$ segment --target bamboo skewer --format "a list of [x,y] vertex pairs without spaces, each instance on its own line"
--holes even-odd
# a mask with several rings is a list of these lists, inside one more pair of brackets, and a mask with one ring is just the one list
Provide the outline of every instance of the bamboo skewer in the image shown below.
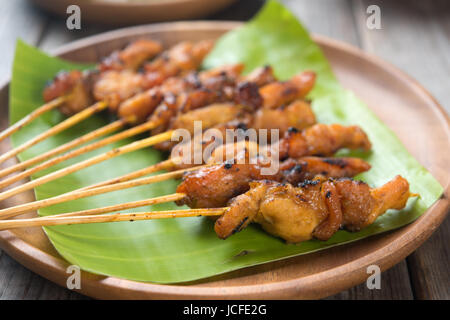
[[150,121],[143,124],[136,126],[124,131],[91,144],[75,150],[63,155],[49,160],[12,177],[4,180],[0,182],[0,188],[4,188],[14,183],[32,175],[37,172],[45,169],[55,165],[59,163],[73,158],[86,153],[97,149],[107,145],[144,132],[155,128],[158,124]]
[[96,164],[130,152],[145,148],[158,143],[170,140],[173,131],[167,131],[167,132],[143,139],[109,151],[73,165],[59,170],[14,188],[6,191],[0,194],[0,200],[3,200],[20,193],[26,191],[43,184],[65,176],[72,173]]
[[125,121],[121,120],[116,121],[94,131],[88,133],[78,138],[49,151],[27,160],[16,164],[16,165],[6,168],[0,171],[0,178],[1,178],[10,174],[27,168],[65,152],[80,145],[105,135],[111,133],[120,129],[125,125]]
[[41,115],[59,106],[66,101],[66,97],[64,96],[55,99],[43,105],[36,109],[32,112],[6,129],[0,133],[0,141],[1,141],[8,137],[19,130],[23,127],[28,124]]
[[0,221],[0,230],[4,230],[16,228],[27,227],[48,226],[81,224],[102,223],[109,222],[134,221],[160,219],[205,216],[215,216],[222,215],[229,207],[224,207],[222,208],[200,209],[170,210],[164,211],[130,213],[120,213],[108,215],[80,216],[52,217],[53,216],[39,218],[25,219],[21,219],[6,221]]
[[83,216],[84,216],[115,212],[117,211],[130,209],[157,204],[175,201],[183,199],[186,195],[182,193],[176,193],[174,194],[168,195],[147,199],[130,202],[93,209],[89,209],[75,212],[64,213],[53,216],[55,217]]
[[167,173],[129,181],[105,186],[96,188],[78,191],[78,190],[67,193],[54,197],[28,203],[0,210],[0,219],[5,219],[16,216],[23,213],[36,210],[56,204],[93,196],[106,193],[140,186],[163,181],[174,178],[179,178],[186,172],[197,170],[202,167],[205,167],[209,165],[205,165],[182,170],[174,171]]
[[75,190],[74,192],[90,189],[96,188],[108,185],[124,182],[139,178],[152,173],[163,170],[167,170],[172,169],[174,165],[174,161],[171,159],[166,160],[154,165],[132,172],[128,174],[102,182],[89,186]]
[[7,152],[0,156],[0,164],[30,147],[46,139],[47,138],[56,134],[78,123],[92,115],[107,108],[107,104],[103,102],[98,102],[58,124],[53,127],[45,132],[37,136],[31,140]]

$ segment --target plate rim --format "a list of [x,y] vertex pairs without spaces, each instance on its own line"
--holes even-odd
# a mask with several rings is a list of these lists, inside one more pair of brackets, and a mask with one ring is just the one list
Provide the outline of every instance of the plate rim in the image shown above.
[[[141,298],[184,299],[242,299],[293,298],[301,294],[301,298],[319,298],[333,294],[364,281],[367,276],[363,269],[374,262],[378,262],[383,272],[402,260],[421,245],[445,219],[449,210],[449,183],[446,184],[442,197],[435,202],[421,217],[409,225],[410,230],[390,243],[364,256],[335,268],[299,278],[269,283],[223,287],[203,287],[175,284],[161,284],[121,279],[116,277],[96,275],[82,271],[82,289],[74,291],[96,298],[131,298],[123,295],[131,294],[133,300],[144,294]],[[27,268],[64,287],[66,271],[68,264],[63,258],[54,256],[37,248],[7,230],[0,232],[0,246],[5,252]],[[191,29],[204,29],[213,25],[218,29],[230,30],[243,25],[243,22],[227,21],[181,21],[142,25],[117,29],[71,42],[51,51],[52,55],[60,55],[92,43],[111,40],[123,36],[162,31],[167,29],[186,28],[187,23]],[[444,108],[440,105],[436,98],[416,80],[395,66],[375,56],[349,44],[320,35],[312,35],[313,40],[319,44],[334,47],[348,54],[359,56],[395,75],[399,79],[419,90],[432,101],[433,110],[446,126],[447,132],[450,132],[450,119]],[[337,282],[334,290],[324,291],[325,283],[332,279]],[[7,90],[11,79],[7,79],[0,86],[0,91]],[[406,245],[400,247],[402,240],[407,238]],[[98,291],[98,281],[105,289]],[[39,261],[40,265],[32,262]]]

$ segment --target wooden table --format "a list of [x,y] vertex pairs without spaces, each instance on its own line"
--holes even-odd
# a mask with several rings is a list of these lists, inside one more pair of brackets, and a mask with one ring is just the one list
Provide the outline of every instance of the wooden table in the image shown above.
[[[368,52],[375,54],[399,67],[422,83],[450,113],[450,89],[449,85],[450,71],[450,2],[446,0],[427,1],[333,0],[283,0],[312,32],[328,36],[354,45]],[[327,299],[450,299],[450,251],[447,245],[450,241],[450,219],[448,218],[426,243],[399,264],[381,275],[381,290],[369,290],[364,283]],[[9,79],[16,38],[21,38],[27,42],[48,52],[64,43],[109,30],[107,27],[82,24],[82,30],[67,31],[64,20],[51,17],[30,5],[26,0],[0,1],[0,42],[2,46],[2,58],[0,62],[0,83]],[[56,285],[28,270],[0,251],[0,299],[86,299],[88,298]],[[263,0],[243,0],[220,13],[208,18],[220,20],[247,20],[262,6]],[[381,9],[381,30],[369,30],[366,26],[367,6],[377,4]]]

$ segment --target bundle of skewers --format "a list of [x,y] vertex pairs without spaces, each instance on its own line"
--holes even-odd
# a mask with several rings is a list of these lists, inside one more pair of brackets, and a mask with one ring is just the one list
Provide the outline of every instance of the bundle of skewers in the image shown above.
[[[174,194],[98,208],[38,218],[0,221],[0,230],[19,227],[143,220],[184,217],[209,216],[217,218],[214,227],[218,237],[224,239],[254,223],[261,225],[264,230],[291,243],[312,239],[327,240],[340,229],[356,231],[368,226],[389,209],[401,209],[414,194],[410,193],[408,182],[399,175],[379,188],[372,188],[362,181],[353,180],[354,176],[370,169],[370,165],[362,159],[332,156],[340,149],[370,151],[371,144],[363,129],[357,126],[318,124],[307,95],[314,88],[315,74],[309,71],[301,72],[285,82],[278,80],[270,66],[258,68],[243,76],[244,64],[235,64],[199,71],[203,59],[213,47],[213,41],[183,42],[163,51],[162,45],[154,41],[141,39],[105,58],[92,70],[60,72],[43,90],[44,105],[0,134],[1,141],[49,110],[57,108],[69,118],[54,127],[0,156],[1,162],[105,109],[116,116],[118,120],[49,151],[0,171],[0,188],[5,188],[44,169],[107,145],[149,131],[150,136],[66,167],[0,193],[0,201],[117,156],[151,146],[172,153],[167,160],[125,175],[53,197],[0,210],[0,219],[5,219],[59,203],[177,178],[182,180]],[[210,129],[225,135],[231,130],[245,132],[249,130],[276,129],[280,138],[267,143],[245,139],[221,141],[207,133]],[[168,211],[104,214],[170,201],[192,208]],[[194,135],[196,120],[202,123],[202,137],[178,144],[172,141],[172,134],[181,128]],[[270,174],[263,173],[275,160],[277,169]],[[195,149],[203,155],[207,148],[210,153],[197,162]],[[122,129],[124,130],[91,143],[87,143]]]

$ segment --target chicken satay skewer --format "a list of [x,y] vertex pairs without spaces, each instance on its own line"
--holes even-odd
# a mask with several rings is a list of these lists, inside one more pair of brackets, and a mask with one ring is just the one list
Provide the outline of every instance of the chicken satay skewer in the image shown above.
[[[318,124],[304,130],[304,137],[306,144],[302,139],[298,139],[302,132],[292,131],[286,134],[286,138],[281,140],[280,145],[280,152],[282,157],[288,157],[296,159],[310,155],[330,155],[345,145],[350,148],[361,148],[367,151],[370,149],[370,143],[362,130],[356,127],[345,127],[338,125],[330,125]],[[101,186],[132,180],[160,170],[173,170],[182,159],[178,157],[147,167],[119,177],[79,189],[77,190],[84,190]],[[334,145],[327,144],[328,150],[321,148],[321,143],[318,138],[320,136],[327,141],[331,140],[338,144]],[[344,141],[338,142],[338,133],[341,129],[349,132],[342,135],[348,135],[348,141]],[[292,139],[292,143],[283,143],[283,140],[288,140]],[[353,137],[354,141],[352,143],[351,132],[354,128]],[[218,150],[223,148],[218,147],[215,152],[220,153]],[[306,145],[309,145],[310,150],[307,151]],[[218,162],[215,158],[212,162]],[[252,151],[257,153],[257,149]],[[310,141],[315,138],[316,141]],[[295,143],[296,140],[301,143]]]
[[[0,230],[24,227],[64,225],[145,220],[168,218],[210,216],[221,216],[215,223],[215,230],[218,237],[224,239],[248,226],[252,221],[261,224],[264,230],[271,234],[282,238],[291,243],[296,243],[316,238],[320,240],[327,240],[343,226],[350,231],[357,231],[370,225],[380,216],[390,209],[400,209],[404,208],[409,198],[418,195],[409,192],[409,183],[401,176],[397,177],[378,188],[369,188],[365,183],[349,180],[331,180],[311,182],[304,186],[295,189],[292,185],[279,185],[267,182],[256,182],[252,184],[252,189],[246,193],[231,199],[228,207],[179,210],[103,215],[81,216],[56,216],[8,221],[0,221]],[[165,201],[160,196],[159,200]]]
[[[200,168],[200,169],[186,172],[184,176],[184,181],[177,187],[177,193],[173,194],[176,202],[192,205],[192,198],[198,198],[197,202],[209,197],[216,197],[216,201],[210,201],[211,207],[216,207],[227,204],[222,199],[231,197],[240,192],[244,192],[250,180],[269,178],[278,181],[284,181],[295,184],[319,175],[336,178],[347,177],[352,177],[369,169],[370,165],[361,159],[355,158],[329,158],[307,157],[297,161],[293,159],[286,160],[281,164],[277,174],[270,176],[264,176],[258,173],[262,168],[257,164],[250,164],[238,165],[234,168],[228,164],[217,164]],[[148,205],[153,200],[151,199],[125,203],[107,207],[60,214],[57,216],[74,216],[89,215],[112,212],[127,209],[140,207]],[[234,182],[218,188],[212,187],[200,195],[196,186],[205,185],[211,185],[218,181],[230,181]],[[193,187],[185,186],[190,183]]]
[[[171,195],[99,208],[61,214],[57,217],[90,215],[111,212],[171,201],[175,201],[180,204],[186,203],[192,206],[194,198],[198,199],[196,205],[203,206],[207,203],[204,199],[215,193],[217,200],[209,203],[213,206],[225,205],[228,199],[248,189],[248,181],[255,179],[261,179],[265,177],[255,171],[261,171],[261,166],[252,164],[240,165],[234,169],[223,163],[222,165],[208,165],[188,169],[138,180],[137,183],[129,182],[122,183],[119,187],[110,186],[88,190],[81,192],[76,192],[76,199],[142,185],[179,177],[183,174],[188,174],[188,178],[176,189],[183,191]],[[370,166],[362,160],[355,158],[319,158],[311,157],[298,161],[288,160],[281,165],[278,174],[270,177],[277,181],[285,180],[291,183],[297,183],[309,178],[327,172],[328,177],[351,177],[357,174],[368,170]],[[65,201],[75,200],[69,193],[55,198],[47,199],[34,203],[33,209],[37,209]],[[199,190],[198,185],[210,185],[215,180],[232,180],[233,184],[228,184],[221,189],[209,189],[206,193]],[[21,213],[11,213],[11,209],[0,211],[2,218],[7,218]],[[196,173],[191,178],[189,172]],[[32,209],[28,206],[23,208],[25,210]],[[198,180],[204,181],[198,184]]]
[[0,164],[9,159],[13,157],[27,149],[48,138],[49,137],[69,128],[94,114],[103,110],[107,108],[107,104],[103,102],[99,102],[91,106],[76,114],[53,127],[21,145],[7,152],[0,156]]
[[58,107],[63,104],[66,99],[66,96],[62,96],[48,102],[36,109],[32,112],[6,129],[0,133],[0,141],[1,141],[12,135],[14,133],[18,131],[25,126],[43,114]]
[[[89,189],[77,190],[54,197],[0,210],[0,219],[6,219],[29,211],[36,210],[56,204],[69,201],[125,189],[163,181],[175,178],[179,178],[188,172],[192,172],[213,166],[213,164],[209,164],[185,169],[183,169],[139,179],[117,183]],[[299,164],[305,169],[301,172],[297,172],[299,170],[288,163],[288,166],[282,166],[282,170],[294,170],[294,174],[293,178],[298,180],[305,176],[319,174],[323,174],[327,169],[331,176],[335,177],[352,176],[367,170],[371,167],[362,160],[356,158],[347,160],[344,158],[328,161],[325,159],[319,163],[315,163],[314,157],[312,157],[310,162],[313,167],[308,169],[308,161],[301,160]],[[239,185],[233,184],[232,188],[236,187],[236,190],[247,191],[241,186],[246,184],[249,179],[260,179],[261,175],[242,176],[243,171],[237,170],[239,177],[236,177],[233,181],[245,178],[245,181],[236,181]],[[180,197],[185,198],[186,192],[177,192],[177,195],[184,195]],[[252,167],[252,171],[258,170],[259,166],[248,165]],[[190,190],[179,186],[178,189],[190,192]],[[234,170],[224,170],[230,174],[235,174]],[[287,175],[287,179],[292,182],[292,178]],[[186,203],[190,203],[189,198],[186,198]],[[219,165],[219,174],[221,169]],[[207,174],[211,175],[211,171]]]
[[[156,42],[148,40],[138,40],[125,48],[124,50],[115,52],[109,56],[107,64],[123,68],[136,68],[146,60],[154,56],[160,52],[162,48],[160,44]],[[54,127],[25,144],[4,154],[0,158],[0,163],[14,156],[35,144],[57,133],[70,127],[100,110],[103,110],[106,106],[104,101],[100,101],[89,108],[86,106],[90,111],[83,112],[86,108],[80,112],[65,121],[65,124],[58,129]],[[0,141],[16,132],[44,113],[63,105],[77,93],[73,92],[71,93],[64,93],[58,96],[53,96],[47,99],[46,103],[32,112],[28,115],[0,133]],[[98,110],[93,113],[92,110]]]

